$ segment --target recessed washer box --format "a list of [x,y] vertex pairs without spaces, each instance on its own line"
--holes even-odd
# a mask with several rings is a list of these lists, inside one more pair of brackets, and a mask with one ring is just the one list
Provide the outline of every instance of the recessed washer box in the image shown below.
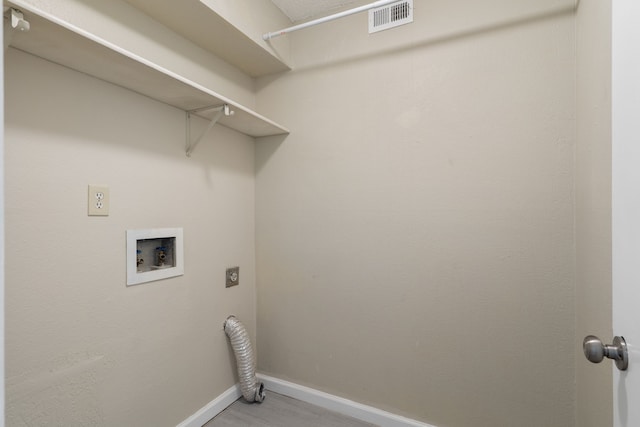
[[135,285],[152,281],[183,275],[184,273],[183,228],[164,228],[162,229],[127,230],[126,234],[127,242],[127,286]]

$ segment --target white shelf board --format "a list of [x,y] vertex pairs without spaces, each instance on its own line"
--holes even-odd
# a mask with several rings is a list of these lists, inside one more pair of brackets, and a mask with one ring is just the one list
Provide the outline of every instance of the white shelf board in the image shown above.
[[235,112],[234,116],[224,117],[219,120],[220,124],[252,137],[258,137],[287,134],[289,130],[267,118],[217,93],[108,42],[85,32],[71,25],[49,16],[42,16],[33,10],[26,10],[22,7],[25,17],[31,24],[31,29],[27,32],[15,32],[11,41],[11,46],[34,55],[128,89],[186,111],[209,106],[230,105]]
[[[277,53],[271,44],[264,43],[261,39],[258,41],[252,40],[249,36],[226,20],[200,0],[180,0],[178,8],[175,2],[152,0],[123,0],[170,29],[242,70],[253,78],[292,70]],[[248,21],[252,19],[251,15],[247,17]],[[254,8],[250,13],[257,13]]]

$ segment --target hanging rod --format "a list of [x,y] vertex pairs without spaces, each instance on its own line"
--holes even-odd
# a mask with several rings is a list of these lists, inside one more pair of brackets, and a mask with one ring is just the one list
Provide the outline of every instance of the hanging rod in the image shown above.
[[341,18],[347,16],[371,9],[384,6],[399,1],[397,0],[380,0],[369,4],[358,7],[331,15],[304,23],[286,28],[278,31],[265,33],[262,37],[265,41],[271,40],[273,38],[292,32],[309,27]]
[[[234,111],[230,109],[228,103],[221,106],[209,106],[186,111],[186,117],[187,121],[186,128],[187,135],[186,136],[186,154],[189,158],[197,145],[201,140],[211,129],[223,115],[230,116],[234,114]],[[195,141],[191,142],[191,114],[195,115],[206,120],[208,120],[197,113],[205,111],[210,111],[215,109],[216,113],[204,131],[197,137]]]

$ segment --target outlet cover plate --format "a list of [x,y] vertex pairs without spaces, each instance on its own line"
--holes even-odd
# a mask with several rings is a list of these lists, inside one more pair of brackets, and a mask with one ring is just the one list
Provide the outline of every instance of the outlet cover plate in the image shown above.
[[109,189],[107,186],[103,186],[89,185],[88,190],[88,216],[109,216],[109,204],[110,200],[109,193]]
[[234,267],[230,268],[226,268],[226,287],[228,288],[234,286],[239,285],[239,267]]

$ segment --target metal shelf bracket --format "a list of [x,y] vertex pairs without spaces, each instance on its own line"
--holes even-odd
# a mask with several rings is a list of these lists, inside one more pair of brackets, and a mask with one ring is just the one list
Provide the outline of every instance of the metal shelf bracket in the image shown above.
[[[223,116],[232,116],[234,112],[227,103],[221,106],[212,106],[204,107],[192,110],[186,111],[186,154],[189,158],[192,152],[201,140],[219,120]],[[191,141],[191,120],[192,114],[200,118],[210,121],[205,130],[193,141]],[[214,118],[209,119],[197,114],[206,111],[213,111],[217,111],[213,117]]]

